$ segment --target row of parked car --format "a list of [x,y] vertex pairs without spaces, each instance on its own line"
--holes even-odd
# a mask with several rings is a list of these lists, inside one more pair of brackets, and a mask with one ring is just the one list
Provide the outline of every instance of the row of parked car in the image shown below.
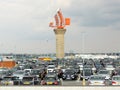
[[81,80],[85,79],[87,83],[88,81],[88,85],[120,85],[120,66],[119,59],[116,60],[112,59],[106,59],[96,60],[88,59],[84,59],[78,58],[80,59],[70,60],[72,59],[68,60],[56,60],[48,61],[30,60],[27,59],[23,60],[16,60],[17,66],[11,69],[4,68],[0,68],[0,85],[41,85],[62,85],[62,81],[67,80],[75,81],[76,80],[83,81]]
[[[95,71],[89,68],[88,70],[88,67],[86,71],[86,67],[84,67],[86,64],[86,62],[83,66],[83,71],[81,74],[82,77],[88,81],[88,85],[120,85],[120,65],[119,61],[120,61],[119,59],[115,60],[117,59],[103,59],[99,60],[94,60],[90,61],[93,62],[93,66],[96,68]],[[115,64],[116,60],[118,63]],[[83,74],[84,72],[84,76]]]
[[[93,59],[79,59],[66,61],[64,62],[65,64],[64,66],[68,65],[67,66],[67,68],[73,66],[75,66],[73,67],[75,71],[78,71],[78,72],[76,72],[81,82],[84,78],[88,84],[86,85],[120,85],[120,61],[119,57],[118,59],[114,59],[106,58],[104,59],[95,60]],[[78,70],[78,68],[74,68],[76,67],[80,67],[79,68],[79,72]],[[63,68],[62,66],[61,69]]]

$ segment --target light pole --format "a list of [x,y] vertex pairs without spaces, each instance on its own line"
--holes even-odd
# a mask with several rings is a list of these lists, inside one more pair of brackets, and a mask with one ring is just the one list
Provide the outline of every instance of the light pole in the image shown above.
[[47,39],[46,41],[46,47],[47,45],[46,50],[46,57],[49,57],[49,43]]
[[[84,87],[86,83],[85,82],[85,78],[84,65],[84,56],[83,58],[83,73],[82,71],[83,75],[83,79],[82,84]],[[82,51],[84,55],[84,36],[85,32],[82,32]]]

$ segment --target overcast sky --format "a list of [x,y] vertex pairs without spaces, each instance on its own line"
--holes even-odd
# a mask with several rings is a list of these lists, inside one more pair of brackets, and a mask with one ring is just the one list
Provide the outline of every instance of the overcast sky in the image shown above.
[[55,40],[55,36],[52,28],[49,27],[49,21],[54,20],[53,18],[58,8],[62,8],[61,9],[63,13],[64,17],[70,17],[71,19],[71,24],[70,26],[66,26],[67,31],[65,35],[65,52],[70,52],[70,51],[82,53],[83,52],[87,52],[85,53],[92,52],[119,52],[120,50],[120,0],[0,0],[0,53],[46,53],[55,52],[56,45]]

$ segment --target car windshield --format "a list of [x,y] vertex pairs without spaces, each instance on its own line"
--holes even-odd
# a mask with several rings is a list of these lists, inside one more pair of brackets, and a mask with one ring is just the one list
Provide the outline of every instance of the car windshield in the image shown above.
[[4,77],[3,80],[12,80],[12,77]]
[[108,65],[105,67],[109,68],[113,68],[113,66],[112,65]]
[[56,67],[52,66],[48,66],[48,68],[54,69]]
[[73,74],[75,72],[72,70],[66,70],[65,73],[69,74]]
[[92,65],[85,65],[84,68],[92,68]]
[[18,71],[20,72],[14,72],[14,74],[23,74],[25,72],[22,71]]
[[18,77],[12,77],[12,80],[18,80],[20,78]]
[[46,77],[45,80],[48,81],[55,81],[57,79],[54,77]]
[[113,80],[120,80],[120,77],[113,77]]
[[38,70],[32,70],[31,73],[34,74],[39,74],[40,71]]
[[0,74],[6,74],[6,71],[0,71]]
[[106,77],[95,76],[93,77],[91,77],[90,80],[104,80],[105,78]]
[[92,72],[89,68],[88,70],[84,70],[85,77],[86,76],[88,76],[92,74]]
[[99,74],[109,74],[109,71],[100,71]]

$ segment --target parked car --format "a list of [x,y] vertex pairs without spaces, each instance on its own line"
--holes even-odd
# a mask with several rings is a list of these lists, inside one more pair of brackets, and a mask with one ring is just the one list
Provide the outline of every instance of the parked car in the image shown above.
[[41,81],[41,85],[60,85],[61,84],[60,80],[57,75],[53,73],[54,74],[47,74],[43,80]]
[[77,74],[80,74],[80,67],[78,65],[74,65],[70,67],[72,69],[73,68]]
[[33,69],[24,69],[25,76],[26,75],[30,75],[30,74],[32,70]]
[[25,73],[24,72],[23,70],[18,70],[14,72],[13,71],[13,76],[19,77],[20,80],[22,80],[22,78],[23,78]]
[[1,81],[1,85],[19,85],[20,79],[19,81],[19,77],[9,76],[5,76],[7,77],[3,77],[3,79]]
[[32,69],[30,74],[33,76],[35,76],[39,77],[40,73],[40,69]]
[[0,78],[2,78],[6,76],[7,76],[7,74],[9,70],[6,68],[0,68]]
[[113,76],[112,79],[112,85],[120,85],[120,75],[115,75],[117,76]]
[[105,68],[106,70],[113,71],[115,69],[113,65],[106,65]]
[[120,67],[118,67],[114,69],[113,72],[113,76],[116,75],[120,75]]
[[75,80],[79,77],[78,76],[74,69],[66,69],[64,73],[63,74],[62,79],[65,80]]
[[99,71],[102,67],[103,69],[103,66],[100,62],[99,60],[95,60],[94,62],[94,66],[95,66],[97,71]]
[[89,79],[88,80],[89,85],[105,85],[105,76],[97,75],[91,75]]
[[96,74],[107,77],[104,79],[111,79],[112,73],[111,71],[107,70],[101,70]]
[[83,78],[86,80],[88,80],[91,75],[93,75],[93,72],[91,68],[87,68],[83,70],[80,76],[80,80],[83,80]]
[[56,69],[55,65],[48,65],[47,70],[47,72],[52,72]]
[[63,66],[61,68],[62,72],[65,72],[66,68],[67,67]]
[[21,82],[21,85],[39,85],[40,83],[40,79],[36,77],[32,76],[24,76]]

